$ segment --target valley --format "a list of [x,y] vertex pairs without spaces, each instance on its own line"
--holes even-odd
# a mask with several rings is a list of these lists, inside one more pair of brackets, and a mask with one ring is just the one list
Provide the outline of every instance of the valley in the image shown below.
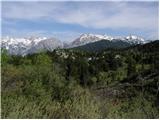
[[[159,40],[143,44],[131,45],[123,47],[111,48],[100,49],[102,48],[101,44],[91,43],[90,46],[94,45],[97,50],[95,51],[86,46],[81,48],[55,49],[52,51],[44,51],[32,54],[28,54],[24,56],[8,54],[7,50],[2,49],[1,63],[2,79],[2,93],[1,99],[2,103],[2,118],[76,118],[124,118],[147,118],[158,118],[159,90],[158,88],[159,84],[159,66],[158,68],[159,60]],[[105,43],[111,45],[111,42]]]
[[159,25],[159,0],[101,0],[20,0],[1,0],[1,38],[0,42],[1,52],[1,118],[4,119],[159,119]]

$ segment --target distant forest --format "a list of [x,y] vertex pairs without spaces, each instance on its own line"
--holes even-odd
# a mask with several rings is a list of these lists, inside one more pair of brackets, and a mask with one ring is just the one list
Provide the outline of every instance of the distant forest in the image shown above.
[[6,50],[2,49],[1,58],[1,118],[44,118],[48,119],[59,118],[76,118],[88,118],[92,119],[97,118],[105,118],[112,119],[116,118],[141,119],[159,118],[159,44],[159,40],[142,45],[138,45],[125,48],[109,49],[97,52],[92,52],[79,49],[58,49],[51,52],[48,51],[24,56],[9,55]]

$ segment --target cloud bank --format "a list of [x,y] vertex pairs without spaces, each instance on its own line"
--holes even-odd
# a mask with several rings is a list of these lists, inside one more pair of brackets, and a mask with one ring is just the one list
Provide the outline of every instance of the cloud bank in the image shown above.
[[14,20],[39,21],[51,21],[64,24],[69,24],[78,25],[85,28],[96,29],[106,29],[121,30],[128,29],[132,30],[145,31],[148,33],[157,34],[157,35],[153,35],[157,37],[158,37],[158,6],[158,2],[119,2],[112,1],[108,2],[101,1],[103,2],[71,2],[67,1],[69,2],[3,2],[2,5],[2,22],[4,21],[10,20],[8,21]]

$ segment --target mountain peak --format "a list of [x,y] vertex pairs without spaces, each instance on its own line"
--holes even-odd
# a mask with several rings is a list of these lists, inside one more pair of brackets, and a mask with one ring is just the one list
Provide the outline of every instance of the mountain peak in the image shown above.
[[141,37],[134,35],[130,35],[126,37],[125,38],[126,41],[138,44],[142,44],[145,43],[145,40]]
[[5,49],[7,49],[10,54],[19,55],[25,55],[31,53],[35,53],[39,51],[40,50],[51,50],[51,51],[59,47],[63,47],[63,43],[59,40],[55,38],[39,37],[32,36],[30,37],[19,38],[9,37],[3,37],[1,41],[1,47]]
[[89,43],[94,42],[101,40],[109,40],[110,41],[114,39],[112,36],[105,35],[95,34],[90,33],[87,33],[83,34],[78,38],[74,41],[72,42],[73,48],[75,46],[84,45]]
[[72,47],[80,46],[83,45],[94,42],[102,40],[115,41],[119,40],[122,41],[127,42],[131,44],[142,44],[146,41],[144,39],[135,35],[130,35],[126,37],[118,37],[114,36],[116,37],[109,36],[104,34],[105,35],[96,34],[86,33],[84,34],[83,34],[78,38],[72,42]]
[[25,55],[30,53],[34,53],[40,50],[41,49],[47,50],[51,50],[51,51],[57,48],[70,48],[85,45],[91,43],[97,42],[103,40],[107,41],[109,44],[109,42],[116,43],[121,42],[126,43],[132,45],[137,44],[141,44],[145,43],[145,40],[142,38],[135,35],[131,35],[124,37],[114,37],[107,35],[103,34],[105,35],[97,34],[86,33],[84,34],[83,34],[75,40],[69,44],[65,44],[61,41],[53,37],[49,38],[45,37],[36,37],[34,36],[21,38],[17,38],[6,36],[8,37],[3,37],[1,40],[1,47],[7,49],[11,55],[12,54]]
[[103,34],[105,35],[98,34],[86,33],[84,34],[83,34],[79,37],[82,38],[90,38],[88,37],[92,38],[91,37],[93,38],[106,39],[110,40],[114,38],[110,36]]

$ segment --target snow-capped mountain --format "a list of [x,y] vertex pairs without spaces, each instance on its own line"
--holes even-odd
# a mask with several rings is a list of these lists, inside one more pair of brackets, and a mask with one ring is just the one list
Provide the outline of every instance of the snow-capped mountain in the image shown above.
[[82,34],[82,35],[71,43],[72,48],[73,47],[87,44],[89,43],[98,41],[103,39],[110,40],[110,41],[114,39],[113,37],[105,35],[91,34]]
[[10,54],[17,55],[25,55],[30,53],[34,53],[38,52],[43,49],[44,50],[49,50],[51,51],[59,47],[63,48],[63,43],[59,40],[55,38],[40,37],[36,37],[22,38],[17,38],[5,37],[1,39],[1,48],[3,48],[7,50]]
[[48,39],[41,41],[37,44],[27,51],[27,54],[36,53],[44,50],[51,51],[52,51],[57,48],[63,48],[63,43],[57,39],[53,38],[48,38]]
[[144,44],[145,42],[145,40],[141,37],[133,35],[132,35],[125,37],[125,41],[126,41],[133,44]]
[[114,37],[106,35],[90,34],[82,34],[79,38],[76,39],[71,43],[71,47],[75,47],[84,45],[86,44],[95,42],[103,40],[114,41],[112,42],[121,41],[126,42],[132,44],[143,44],[145,42],[143,38],[133,35],[132,35],[125,37]]
[[57,48],[71,48],[85,45],[91,43],[97,42],[102,40],[106,40],[115,44],[115,43],[117,44],[121,42],[119,41],[123,41],[120,43],[128,43],[132,45],[133,44],[141,44],[145,43],[145,40],[143,38],[133,35],[132,35],[125,37],[114,37],[106,35],[90,34],[82,34],[81,36],[72,42],[67,44],[68,43],[64,43],[59,40],[55,38],[40,37],[16,38],[9,37],[5,37],[1,39],[1,48],[3,48],[7,50],[10,54],[17,55],[23,55],[23,56],[28,54],[40,52],[40,51],[45,50],[52,51]]

